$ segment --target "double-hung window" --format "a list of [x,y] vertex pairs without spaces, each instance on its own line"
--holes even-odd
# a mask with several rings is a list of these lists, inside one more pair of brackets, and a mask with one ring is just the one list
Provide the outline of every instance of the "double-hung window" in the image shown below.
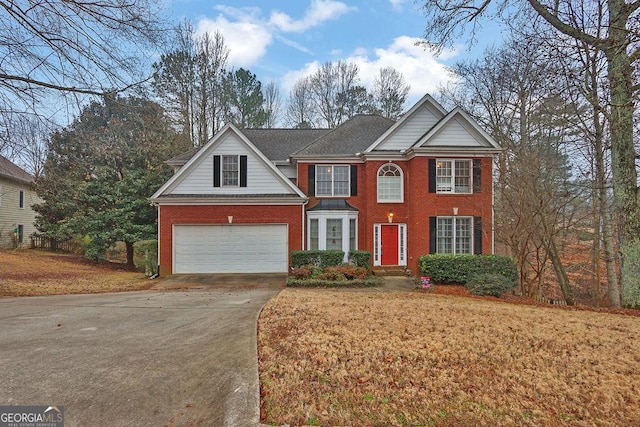
[[316,196],[350,196],[350,165],[316,165]]
[[472,192],[472,160],[437,160],[436,165],[436,192],[441,193],[445,193],[468,194]]
[[437,217],[436,247],[437,253],[446,254],[472,254],[473,230],[473,217]]
[[222,186],[239,186],[239,161],[237,155],[222,155]]

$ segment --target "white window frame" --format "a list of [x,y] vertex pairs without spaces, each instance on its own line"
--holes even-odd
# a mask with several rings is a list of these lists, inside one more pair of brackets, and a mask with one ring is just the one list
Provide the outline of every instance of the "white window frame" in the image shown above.
[[[342,230],[341,241],[341,250],[345,252],[343,262],[348,262],[348,255],[351,246],[351,242],[355,240],[355,247],[358,248],[358,211],[347,211],[327,210],[325,211],[312,211],[307,213],[307,230],[311,230],[311,221],[318,220],[318,250],[326,250],[328,233],[327,220],[337,220],[341,221]],[[351,236],[350,220],[355,219],[355,236]],[[306,239],[307,248],[311,248],[311,233],[309,232]]]
[[[443,194],[473,194],[473,163],[472,159],[436,159],[436,193]],[[458,178],[456,170],[457,164],[463,162],[468,164],[469,176],[469,183],[467,191],[457,191],[456,180]],[[440,184],[439,180],[445,177],[439,176],[439,171],[442,170],[440,166],[442,164],[449,164],[451,172],[451,176],[446,176],[450,181],[445,185]]]
[[[315,197],[349,197],[351,194],[351,172],[350,165],[331,165],[326,164],[322,165],[315,165]],[[347,183],[346,188],[346,192],[342,193],[336,193],[335,184],[336,183],[335,176],[336,176],[335,169],[337,168],[346,168]],[[321,176],[320,172],[323,168],[325,170],[330,169],[331,181],[331,194],[324,194],[319,191],[319,182],[329,182],[327,181],[322,181],[318,178]]]
[[[474,218],[471,216],[440,216],[436,218],[436,253],[441,254],[463,255],[474,254]],[[462,252],[459,248],[459,238],[463,239],[457,235],[460,233],[459,223],[462,220],[468,221],[469,231],[469,236],[463,238],[468,238],[468,245],[469,251]],[[452,228],[450,236],[443,236],[444,230],[440,223],[441,220],[448,220],[452,221]],[[442,250],[441,239],[445,238],[451,240],[451,251]]]
[[[393,163],[388,163],[381,165],[377,172],[377,199],[378,203],[402,203],[404,195],[404,187],[403,170],[397,165]],[[386,199],[381,197],[381,177],[383,182],[387,178],[399,178],[400,184],[399,192],[398,197],[394,197]],[[399,174],[399,176],[391,176],[381,175],[382,171],[390,167],[394,167]]]
[[[220,166],[220,182],[222,187],[240,187],[240,159],[239,155],[221,155],[220,161],[221,165]],[[230,159],[235,157],[235,161],[236,169],[234,170],[225,170],[225,159]],[[227,184],[225,181],[225,172],[235,172],[235,184]]]
[[381,227],[396,225],[398,226],[398,265],[403,266],[407,266],[407,228],[405,223],[395,223],[391,224],[383,223],[374,224],[373,235],[374,248],[373,255],[373,266],[381,266]]

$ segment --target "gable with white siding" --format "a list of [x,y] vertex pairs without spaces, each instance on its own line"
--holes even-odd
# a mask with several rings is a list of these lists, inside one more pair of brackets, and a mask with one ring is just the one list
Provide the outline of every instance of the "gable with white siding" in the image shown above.
[[376,151],[403,151],[408,149],[412,146],[441,120],[446,116],[446,110],[429,95],[425,95],[422,99],[385,133],[366,150],[367,152]]
[[457,147],[480,148],[499,148],[495,142],[483,129],[478,126],[477,122],[461,109],[457,108],[453,110],[415,144],[415,148],[420,147],[424,148],[433,147]]
[[[183,195],[216,196],[285,195],[299,196],[304,197],[285,175],[280,171],[243,135],[233,125],[227,125],[178,171],[152,198],[153,199],[164,196],[179,196]],[[226,155],[247,156],[246,186],[214,186],[214,156],[224,156]]]

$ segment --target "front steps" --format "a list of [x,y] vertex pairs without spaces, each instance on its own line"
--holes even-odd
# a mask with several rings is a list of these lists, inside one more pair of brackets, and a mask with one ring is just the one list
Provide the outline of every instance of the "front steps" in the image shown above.
[[377,266],[372,268],[373,275],[378,276],[406,276],[406,267],[402,266]]

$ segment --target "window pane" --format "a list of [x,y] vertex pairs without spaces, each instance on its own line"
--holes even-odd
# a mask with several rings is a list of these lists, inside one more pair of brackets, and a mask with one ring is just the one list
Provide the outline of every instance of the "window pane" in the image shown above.
[[436,164],[436,192],[453,192],[452,183],[452,161],[438,161]]
[[334,190],[333,195],[338,196],[349,196],[350,194],[349,182],[350,168],[349,166],[333,166],[334,178]]
[[326,250],[342,250],[342,219],[327,219],[326,225],[327,227],[327,233]]
[[437,230],[436,234],[437,244],[437,253],[442,253],[449,254],[453,253],[453,218],[437,218]]
[[471,193],[471,160],[463,160],[461,161],[455,161],[455,193]]
[[380,176],[378,179],[378,201],[402,201],[401,186],[401,177],[397,176]]
[[238,178],[239,174],[238,163],[238,156],[222,156],[222,186],[238,186]]
[[472,254],[471,242],[472,244],[472,225],[471,218],[457,218],[456,220],[455,239],[456,243],[455,252],[457,254]]
[[320,166],[316,166],[316,196],[332,196],[332,166],[322,166],[318,165]]
[[318,250],[319,248],[319,224],[318,219],[311,219],[310,222],[309,226],[310,240],[310,250]]
[[356,219],[351,218],[349,221],[349,249],[352,250],[356,250]]

